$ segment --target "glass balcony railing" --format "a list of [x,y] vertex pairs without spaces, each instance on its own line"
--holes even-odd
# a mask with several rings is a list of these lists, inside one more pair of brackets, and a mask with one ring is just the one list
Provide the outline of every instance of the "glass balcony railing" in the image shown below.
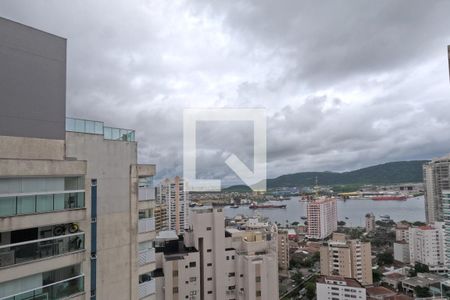
[[141,201],[155,200],[155,188],[153,187],[139,187],[138,192],[138,200]]
[[150,295],[154,294],[156,290],[155,281],[156,280],[152,279],[151,280],[140,283],[139,284],[138,289],[138,293],[139,299],[143,298]]
[[103,135],[104,139],[109,140],[119,140],[131,142],[135,142],[135,131],[127,129],[110,127],[104,126],[104,122],[81,119],[71,118],[66,118],[66,131],[94,134]]
[[139,252],[138,263],[139,261],[139,266],[142,266],[150,263],[155,262],[155,250],[154,248],[150,248],[148,249],[140,250]]
[[17,243],[0,246],[0,267],[4,267],[50,257],[64,254],[85,249],[84,248],[84,233],[80,232],[63,236],[56,236],[48,238]]
[[143,218],[138,220],[138,233],[143,233],[153,231],[155,230],[155,222],[154,218]]
[[84,191],[80,191],[54,193],[23,194],[14,196],[6,195],[0,195],[0,217],[4,217],[29,214],[41,213],[73,209],[81,208],[85,207]]
[[84,275],[79,275],[74,277],[63,280],[45,285],[31,290],[26,291],[16,294],[5,297],[0,298],[0,300],[37,300],[58,299],[62,299],[78,293],[84,292]]

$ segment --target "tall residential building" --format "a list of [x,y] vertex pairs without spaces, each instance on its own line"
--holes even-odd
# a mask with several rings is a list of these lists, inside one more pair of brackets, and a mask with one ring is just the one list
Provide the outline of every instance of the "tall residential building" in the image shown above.
[[256,299],[267,300],[278,299],[277,230],[276,226],[271,224],[267,226],[242,230],[235,228],[225,228],[223,209],[203,208],[196,208],[191,211],[190,223],[182,238],[173,233],[161,232],[157,238],[157,268],[155,272],[157,299],[163,300],[182,299],[226,300],[237,299]]
[[371,232],[375,230],[375,215],[371,212],[372,213],[367,213],[365,216],[365,228],[366,232]]
[[278,229],[278,265],[280,272],[280,273],[287,274],[289,267],[290,254],[289,251],[289,235],[287,230],[280,229],[279,231]]
[[140,185],[141,181],[150,182],[155,172],[155,165],[137,165],[137,145],[134,139],[134,131],[107,127],[103,123],[76,119],[65,119],[66,40],[50,34],[4,19],[0,18],[0,65],[0,72],[2,108],[0,112],[0,299],[59,299],[69,297],[73,299],[155,299],[155,282],[149,275],[155,268],[153,241],[155,234],[152,213],[155,197],[151,192],[151,187]]
[[445,263],[447,267],[447,270],[450,270],[450,189],[448,190],[444,190],[442,191],[443,201],[443,207],[444,221],[445,219],[444,226],[444,251],[445,251],[444,255]]
[[316,291],[317,299],[324,300],[355,300],[353,299],[366,300],[366,289],[356,280],[352,278],[347,278],[340,276],[322,276],[317,279],[316,284]]
[[444,157],[434,159],[423,166],[423,173],[425,192],[425,203],[426,219],[427,223],[439,221],[439,222],[443,221],[442,191],[443,190],[450,189],[450,154]]
[[344,234],[340,234],[334,233],[332,239],[320,247],[320,261],[321,275],[337,275],[355,279],[364,285],[371,285],[373,282],[372,273],[371,246],[370,242],[362,242],[359,240],[348,239]]
[[173,179],[166,179],[161,182],[158,189],[158,203],[166,205],[167,209],[167,224],[168,230],[175,230],[178,234],[183,233],[188,226],[189,202],[188,192],[184,189],[184,180],[177,176]]
[[322,197],[307,203],[307,237],[311,239],[324,239],[331,235],[335,231],[337,230],[337,210],[336,199],[332,198]]
[[167,206],[163,203],[157,203],[154,209],[155,227],[155,229],[157,232],[165,230],[169,229],[168,228],[167,218],[168,218],[167,210]]
[[395,239],[397,242],[406,241],[404,242],[409,242],[409,236],[410,224],[406,223],[397,223],[395,229]]
[[434,224],[418,227],[411,227],[409,231],[409,242],[410,262],[413,266],[416,263],[420,263],[428,266],[431,272],[441,273],[446,272],[446,268],[444,236],[444,222],[435,222]]

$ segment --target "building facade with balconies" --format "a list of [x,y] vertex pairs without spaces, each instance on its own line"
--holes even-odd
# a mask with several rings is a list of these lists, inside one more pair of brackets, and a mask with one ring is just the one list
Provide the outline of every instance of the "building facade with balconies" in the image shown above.
[[2,108],[0,112],[0,299],[141,299],[146,300],[155,299],[155,282],[151,274],[155,268],[155,253],[154,248],[155,228],[153,214],[155,195],[152,179],[155,173],[155,166],[137,164],[137,146],[133,130],[107,127],[102,122],[70,118],[65,117],[66,40],[56,36],[4,19],[0,18],[0,45],[3,49],[0,55],[0,63],[8,68],[0,68],[0,77],[6,88],[1,90]]
[[182,237],[178,237],[174,232],[171,238],[166,234],[158,238],[156,242],[165,241],[162,247],[157,248],[157,264],[156,287],[158,300],[197,299],[213,300],[250,299],[272,300],[278,298],[278,282],[277,229],[275,225],[267,223],[260,223],[266,225],[258,228],[253,227],[246,230],[225,227],[224,215],[222,209],[205,208],[192,208],[189,226]]

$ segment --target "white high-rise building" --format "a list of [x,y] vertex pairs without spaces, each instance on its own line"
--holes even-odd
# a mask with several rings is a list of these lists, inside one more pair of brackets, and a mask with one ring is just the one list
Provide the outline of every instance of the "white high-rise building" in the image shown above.
[[311,239],[324,239],[331,235],[335,231],[337,230],[337,210],[336,199],[332,198],[321,197],[312,201],[307,203],[307,237]]
[[[444,242],[445,251],[444,255],[445,261],[446,267],[447,265],[447,270],[450,270],[450,189],[448,190],[444,190],[442,191],[443,203],[443,211],[444,217],[445,223],[444,221],[445,227],[444,236],[445,244]],[[449,49],[450,51],[450,47],[449,45]],[[449,58],[450,60],[450,56],[449,54]]]
[[423,173],[425,192],[425,203],[426,219],[427,223],[430,223],[443,220],[442,191],[450,189],[450,154],[441,158],[437,158],[428,163],[423,166]]
[[189,200],[188,193],[185,189],[185,182],[180,177],[177,176],[173,179],[166,179],[161,182],[158,189],[158,203],[165,204],[167,217],[166,218],[167,226],[166,230],[175,230],[178,234],[183,233],[188,226],[189,204]]
[[434,224],[418,227],[411,227],[409,230],[409,242],[410,262],[413,266],[416,263],[420,263],[428,266],[431,272],[437,272],[439,273],[446,272],[446,267],[444,239],[444,222],[435,222]]

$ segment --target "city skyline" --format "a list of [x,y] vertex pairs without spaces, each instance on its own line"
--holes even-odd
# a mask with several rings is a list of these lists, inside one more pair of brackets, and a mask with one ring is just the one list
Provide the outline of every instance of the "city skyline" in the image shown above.
[[[428,3],[404,1],[395,3],[384,1],[367,4],[349,1],[344,8],[332,3],[316,4],[306,1],[279,6],[269,2],[206,3],[202,1],[109,3],[101,2],[92,3],[87,11],[82,4],[73,3],[70,10],[61,2],[39,2],[3,1],[0,5],[1,16],[63,37],[68,39],[67,115],[97,120],[127,128],[135,128],[140,142],[139,155],[143,163],[157,163],[159,179],[181,175],[182,107],[266,107],[268,112],[268,178],[303,171],[343,171],[389,161],[417,159],[429,159],[447,154],[450,143],[439,131],[450,129],[445,113],[448,109],[448,65],[447,50],[450,22],[445,14],[450,4],[445,2]],[[240,183],[223,162],[231,152],[248,162],[251,130],[244,124],[233,126],[223,126],[200,128],[200,174],[222,178],[229,184]],[[111,12],[104,15],[105,6]]]

